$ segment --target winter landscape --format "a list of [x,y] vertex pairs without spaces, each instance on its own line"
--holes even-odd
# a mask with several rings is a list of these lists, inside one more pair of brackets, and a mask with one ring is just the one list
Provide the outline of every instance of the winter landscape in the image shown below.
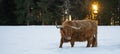
[[87,48],[86,47],[86,42],[76,42],[74,47],[72,48],[70,47],[70,43],[65,43],[63,44],[63,48],[59,48],[60,38],[60,34],[59,29],[58,29],[54,26],[0,26],[0,54],[116,54],[120,53],[120,26],[98,26],[98,47],[92,48],[93,47]]

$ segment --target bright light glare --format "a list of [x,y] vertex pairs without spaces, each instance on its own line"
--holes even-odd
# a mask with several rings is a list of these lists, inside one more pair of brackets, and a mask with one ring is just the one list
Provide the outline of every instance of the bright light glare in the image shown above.
[[98,9],[97,5],[93,5],[93,10],[98,10]]
[[98,11],[96,10],[94,10],[94,13],[98,13]]

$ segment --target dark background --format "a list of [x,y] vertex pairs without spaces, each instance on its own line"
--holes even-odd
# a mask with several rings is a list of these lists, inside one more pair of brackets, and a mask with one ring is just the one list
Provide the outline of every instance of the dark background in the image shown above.
[[[62,23],[62,19],[63,15],[65,15],[64,11],[66,7],[65,6],[65,1],[67,0],[0,0],[0,25],[55,25],[55,21],[57,24],[61,24]],[[86,16],[90,14],[91,10],[89,9],[91,9],[91,5],[93,1],[97,1],[99,4],[99,11],[97,15],[98,24],[101,25],[120,25],[120,0],[69,0],[69,6],[70,4],[69,11],[70,16],[71,14],[72,20],[77,20],[75,19],[80,20],[85,19]],[[111,24],[112,23],[114,24]]]

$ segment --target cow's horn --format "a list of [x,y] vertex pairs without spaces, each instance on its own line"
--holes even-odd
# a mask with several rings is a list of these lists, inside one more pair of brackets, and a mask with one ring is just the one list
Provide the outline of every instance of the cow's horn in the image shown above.
[[59,25],[58,27],[57,22],[55,22],[56,28],[59,29],[63,27],[64,26]]
[[57,24],[56,28],[58,29],[64,27],[60,25],[59,24],[59,27]]
[[80,27],[70,26],[72,27],[70,28],[76,29],[77,30],[82,28]]

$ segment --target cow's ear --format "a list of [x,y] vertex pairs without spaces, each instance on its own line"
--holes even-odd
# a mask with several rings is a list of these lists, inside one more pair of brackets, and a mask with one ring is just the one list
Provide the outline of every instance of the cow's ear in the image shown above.
[[60,28],[60,30],[63,34],[64,33],[64,29],[62,28]]
[[64,30],[65,29],[61,28],[60,29],[61,36],[64,36],[65,35]]

